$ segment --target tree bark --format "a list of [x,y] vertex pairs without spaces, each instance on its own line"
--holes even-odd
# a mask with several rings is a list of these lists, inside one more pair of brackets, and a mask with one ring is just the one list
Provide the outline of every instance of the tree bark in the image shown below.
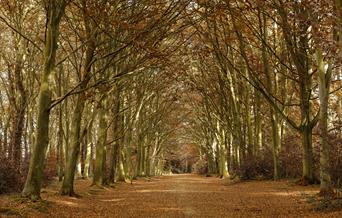
[[81,119],[84,108],[85,103],[83,99],[84,97],[84,93],[80,93],[77,97],[75,108],[73,114],[72,120],[71,139],[71,143],[69,147],[68,145],[68,151],[65,170],[65,173],[62,185],[60,192],[61,195],[67,195],[71,196],[75,195],[74,190],[74,180],[77,160],[78,154],[79,156],[80,146],[80,141]]
[[[72,122],[71,139],[71,143],[68,147],[68,151],[66,163],[65,175],[62,186],[60,192],[61,195],[67,195],[71,196],[75,194],[73,186],[78,156],[80,152],[80,137],[81,125],[82,117],[86,101],[86,93],[82,92],[77,96],[76,105],[73,114]],[[82,0],[82,5],[84,12],[84,20],[86,32],[86,39],[88,40],[86,44],[85,60],[83,68],[83,72],[80,73],[80,77],[81,81],[80,90],[86,89],[90,80],[90,76],[93,58],[95,52],[96,46],[96,40],[95,35],[92,28],[91,22],[87,14],[87,8],[86,1]]]
[[320,137],[320,180],[320,194],[328,197],[333,194],[333,190],[331,182],[330,169],[330,146],[328,140],[329,136],[328,135],[328,115],[329,93],[331,72],[330,65],[327,71],[323,68],[325,67],[322,51],[319,47],[317,53],[318,70],[319,80],[319,89],[320,111],[320,119],[319,123]]
[[114,118],[113,129],[112,128],[113,134],[113,139],[114,141],[111,150],[110,158],[109,163],[109,175],[108,182],[110,183],[114,183],[115,181],[116,171],[118,160],[119,147],[120,139],[119,141],[120,136],[121,118],[120,110],[121,106],[120,95],[120,89],[117,89],[115,95],[115,100],[114,98],[115,103],[113,113]]
[[35,144],[33,148],[30,161],[29,170],[22,194],[23,196],[28,197],[34,200],[40,199],[40,194],[43,170],[45,155],[49,140],[49,120],[50,116],[51,94],[49,83],[49,77],[54,67],[56,55],[60,21],[64,13],[65,8],[68,2],[64,0],[54,0],[47,3],[47,18],[48,22],[47,27],[47,32],[44,51],[44,68],[41,77],[39,95],[36,140]]
[[106,110],[106,99],[103,99],[100,107],[99,118],[99,134],[98,141],[96,145],[96,152],[95,167],[93,180],[93,184],[99,186],[106,184],[106,182],[104,179],[105,167],[104,167],[106,159],[106,153],[105,155],[106,149],[107,135],[107,131]]

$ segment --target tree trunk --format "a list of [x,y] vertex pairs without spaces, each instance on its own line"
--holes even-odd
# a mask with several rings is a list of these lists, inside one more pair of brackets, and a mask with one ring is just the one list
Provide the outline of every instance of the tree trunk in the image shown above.
[[87,131],[87,127],[85,127],[82,134],[81,139],[81,155],[80,159],[81,169],[81,175],[82,179],[85,179],[86,175],[85,167],[86,167],[87,152],[88,142]]
[[303,159],[303,179],[311,184],[315,182],[313,164],[313,154],[312,139],[312,135],[313,121],[311,121],[311,115],[310,96],[310,92],[309,92],[311,84],[311,80],[310,75],[304,74],[300,82],[301,83],[300,88],[301,115],[301,125],[300,132],[302,137]]
[[281,146],[281,125],[279,122],[279,118],[275,111],[271,108],[271,114],[272,132],[273,156],[273,160],[274,176],[273,174],[274,180],[278,180],[280,177],[280,164],[279,157]]
[[[73,114],[72,122],[71,141],[71,146],[68,146],[68,151],[66,163],[65,175],[62,186],[60,192],[63,195],[68,195],[70,196],[75,194],[73,186],[74,180],[77,161],[80,150],[80,135],[82,116],[86,101],[86,95],[84,92],[77,95],[76,105]],[[86,89],[90,79],[90,75],[94,53],[96,48],[96,39],[94,33],[92,29],[91,22],[87,14],[87,8],[86,1],[82,1],[82,5],[84,12],[83,18],[85,25],[87,42],[86,47],[84,67],[84,71],[80,73],[81,83],[80,90]]]
[[119,151],[119,141],[120,134],[119,132],[121,124],[120,103],[121,105],[120,98],[120,89],[117,89],[115,95],[115,100],[114,98],[115,104],[113,110],[114,121],[112,130],[113,132],[113,138],[114,142],[112,144],[110,157],[109,162],[109,173],[108,180],[109,184],[115,182],[116,168],[118,160],[117,159],[117,154]]
[[76,105],[73,114],[72,120],[71,139],[71,143],[69,147],[68,145],[68,151],[65,170],[65,173],[62,186],[60,192],[61,195],[67,195],[72,196],[76,193],[74,193],[74,188],[73,186],[77,161],[77,158],[79,154],[80,148],[80,139],[81,121],[82,115],[84,108],[85,101],[84,100],[84,93],[82,93],[77,96]]
[[330,166],[330,146],[328,140],[328,114],[329,94],[330,74],[331,76],[330,69],[330,65],[327,72],[325,71],[322,50],[318,47],[317,56],[318,65],[319,83],[319,89],[320,111],[320,119],[319,123],[321,148],[320,149],[320,194],[328,197],[333,194],[332,183],[331,185]]
[[43,170],[45,155],[49,140],[49,120],[50,116],[51,94],[49,83],[49,77],[54,67],[56,55],[58,37],[59,35],[59,27],[60,21],[67,3],[63,0],[53,0],[55,1],[50,1],[47,13],[48,24],[47,25],[47,32],[44,51],[44,69],[41,75],[41,81],[39,93],[38,113],[37,122],[37,126],[36,141],[32,151],[29,168],[29,170],[22,194],[24,196],[35,200],[40,198],[40,194]]
[[302,127],[302,131],[301,133],[302,137],[303,157],[303,179],[308,181],[310,184],[313,183],[314,183],[313,164],[313,158],[312,139],[312,131],[311,127],[306,125]]
[[257,153],[261,150],[262,146],[262,127],[261,110],[261,97],[260,95],[256,90],[255,95],[255,138],[256,136],[255,143],[255,151],[253,152]]
[[151,145],[149,142],[147,145],[146,151],[145,164],[144,162],[145,168],[145,174],[148,178],[150,176],[151,172],[151,164],[150,166],[151,162]]
[[99,114],[99,134],[98,141],[96,147],[96,154],[95,167],[93,180],[93,184],[98,186],[102,186],[106,183],[104,180],[104,175],[105,167],[104,169],[105,157],[106,157],[105,153],[107,137],[107,127],[105,101],[107,100],[102,100],[102,103]]
[[[15,90],[11,99],[13,99],[12,106],[14,109],[14,116],[13,114],[10,130],[11,131],[10,138],[10,143],[9,147],[11,150],[11,154],[12,154],[11,158],[19,174],[20,172],[20,167],[22,156],[22,141],[23,129],[25,121],[25,113],[27,106],[27,97],[23,82],[22,73],[22,69],[23,59],[20,48],[17,48],[17,59],[15,63],[14,76]],[[20,41],[19,43],[18,47],[20,47]]]
[[63,133],[62,110],[62,106],[60,106],[59,111],[59,120],[57,138],[57,172],[59,180],[60,181],[64,180],[63,179],[64,169],[64,161],[63,142]]
[[[64,161],[63,142],[63,106],[64,105],[60,104],[58,110],[58,123],[57,142],[57,173],[59,181],[60,183],[63,179],[64,169]],[[57,79],[58,84],[57,93],[58,96],[62,96],[62,83],[63,67],[60,67],[60,74]]]

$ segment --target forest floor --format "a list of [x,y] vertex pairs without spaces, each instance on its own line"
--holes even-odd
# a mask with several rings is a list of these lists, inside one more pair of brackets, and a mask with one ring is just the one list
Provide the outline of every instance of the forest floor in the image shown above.
[[215,177],[206,177],[194,175],[174,175],[170,176],[156,177],[149,179],[143,178],[133,182],[133,184],[119,183],[113,188],[104,188],[90,187],[90,180],[76,180],[76,191],[82,196],[78,198],[57,196],[58,184],[52,185],[44,189],[42,195],[43,201],[37,203],[23,202],[16,195],[0,196],[0,217],[81,217],[85,218],[90,217],[157,217],[201,217],[205,218],[214,217],[288,217],[342,217],[342,211],[327,211],[321,212],[313,209],[318,205],[315,195],[318,191],[318,186],[299,186],[287,181],[260,181],[234,182],[230,180],[222,180]]

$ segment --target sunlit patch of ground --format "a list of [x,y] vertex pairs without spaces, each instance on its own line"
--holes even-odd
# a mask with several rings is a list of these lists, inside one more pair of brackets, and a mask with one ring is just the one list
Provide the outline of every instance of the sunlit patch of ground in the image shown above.
[[312,210],[312,206],[307,202],[307,197],[316,194],[318,190],[318,186],[310,186],[306,187],[291,185],[285,181],[276,182],[270,181],[254,181],[233,183],[228,180],[223,180],[213,177],[205,177],[194,175],[177,175],[152,178],[150,179],[142,178],[132,184],[120,183],[113,188],[102,188],[90,187],[91,182],[86,180],[76,180],[76,192],[81,195],[81,198],[62,197],[56,194],[58,190],[58,184],[50,186],[41,196],[49,202],[41,206],[28,206],[29,204],[15,201],[13,197],[0,197],[0,208],[14,208],[14,217],[54,217],[118,217],[122,218],[129,217],[154,217],[158,218],[167,217],[198,217],[202,218],[217,217],[246,217],[250,218],[259,217],[342,217],[342,212],[319,213]]
[[104,199],[99,201],[108,202],[116,202],[123,201],[126,199],[122,198],[120,199]]
[[80,204],[73,202],[72,202],[65,200],[55,200],[52,202],[56,202],[54,203],[66,206],[79,208],[80,206]]
[[310,195],[315,195],[319,192],[317,191],[311,191],[305,190],[307,191],[280,191],[264,192],[259,192],[251,193],[252,195],[267,196],[271,195],[280,196],[288,197],[289,196],[302,196],[303,194]]

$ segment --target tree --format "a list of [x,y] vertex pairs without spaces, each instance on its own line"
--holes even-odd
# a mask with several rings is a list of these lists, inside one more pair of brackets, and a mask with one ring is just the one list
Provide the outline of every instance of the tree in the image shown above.
[[40,198],[40,193],[44,163],[45,155],[48,143],[50,111],[51,101],[51,91],[49,85],[49,78],[54,68],[55,63],[60,22],[64,14],[65,7],[67,6],[68,2],[67,0],[53,0],[49,1],[45,1],[44,5],[46,9],[46,22],[47,20],[46,34],[44,52],[44,65],[40,83],[38,111],[36,141],[31,156],[29,170],[25,185],[22,194],[25,196],[35,200]]

